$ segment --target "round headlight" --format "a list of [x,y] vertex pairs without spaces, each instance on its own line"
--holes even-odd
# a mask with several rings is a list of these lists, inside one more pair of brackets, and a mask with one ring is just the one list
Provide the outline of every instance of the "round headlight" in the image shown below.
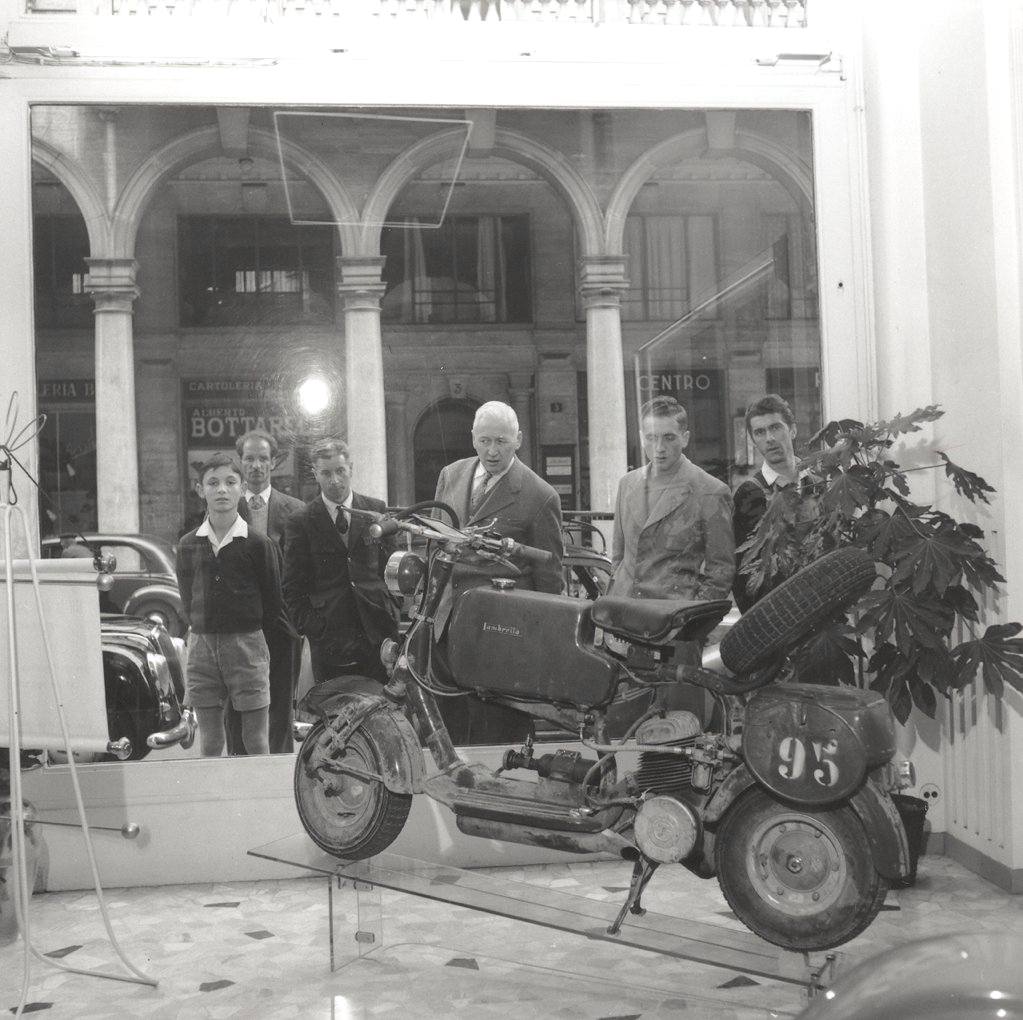
[[386,565],[384,575],[385,582],[389,591],[397,595],[408,595],[415,592],[425,573],[425,562],[421,556],[413,552],[399,550],[391,554]]

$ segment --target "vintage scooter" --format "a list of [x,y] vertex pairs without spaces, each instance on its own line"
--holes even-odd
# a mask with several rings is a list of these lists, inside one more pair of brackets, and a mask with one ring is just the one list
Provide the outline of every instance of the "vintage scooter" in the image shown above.
[[[402,641],[385,643],[386,685],[358,676],[340,676],[312,689],[302,707],[317,719],[298,752],[293,782],[299,815],[309,836],[330,855],[363,859],[384,850],[402,831],[414,794],[425,793],[454,812],[459,830],[470,835],[579,853],[610,852],[634,863],[629,895],[609,932],[617,933],[628,912],[641,914],[641,892],[660,864],[681,864],[700,877],[716,876],[727,901],[743,923],[766,940],[792,950],[821,950],[842,944],[861,932],[877,915],[889,885],[911,871],[906,834],[890,793],[911,783],[911,765],[895,766],[894,720],[883,696],[868,690],[783,682],[784,650],[865,592],[876,578],[873,561],[859,549],[828,553],[764,597],[692,666],[691,642],[703,643],[731,608],[728,600],[702,602],[604,597],[592,601],[515,589],[511,559],[541,562],[549,555],[477,526],[461,529],[424,515],[431,502],[378,519],[368,530],[378,537],[402,531],[427,542],[427,554],[395,552],[386,566],[391,591],[419,597]],[[438,708],[438,698],[470,694],[519,710],[575,734],[585,750],[535,754],[531,734],[520,748],[509,748],[496,772],[457,755]],[[434,645],[434,617],[456,569],[502,575],[457,597],[442,655]],[[711,693],[716,708],[707,727],[691,711],[663,711],[653,704],[659,687],[690,683]],[[620,776],[615,757],[638,751],[638,769]]]

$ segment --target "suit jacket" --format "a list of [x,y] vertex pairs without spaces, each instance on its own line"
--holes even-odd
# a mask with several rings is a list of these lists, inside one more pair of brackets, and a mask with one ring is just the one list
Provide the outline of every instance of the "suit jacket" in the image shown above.
[[[512,558],[523,575],[516,580],[516,587],[559,594],[563,589],[562,560],[564,552],[560,498],[553,488],[515,457],[508,470],[489,491],[475,514],[468,513],[473,476],[479,461],[477,457],[469,457],[445,466],[439,476],[435,499],[448,504],[456,511],[462,524],[476,524],[495,519],[495,530],[502,536],[551,552],[554,558],[545,564],[538,565]],[[473,570],[456,569],[450,591],[452,598],[467,588],[484,583],[488,574]],[[437,634],[441,632],[450,610],[451,600],[446,594],[437,613]]]
[[[357,627],[374,646],[397,633],[397,609],[383,581],[383,571],[394,541],[370,539],[368,532],[371,520],[352,514],[345,542],[338,533],[322,497],[318,495],[289,517],[285,530],[283,591],[286,605],[296,628],[313,642],[328,641],[345,643]],[[352,508],[384,511],[384,502],[353,492]],[[345,565],[348,579],[345,583]]]
[[727,598],[735,570],[731,493],[726,485],[683,458],[672,486],[658,495],[653,506],[648,495],[649,466],[629,472],[619,483],[612,550],[613,578],[608,592],[618,596],[642,598],[711,599]]
[[[284,564],[284,549],[286,525],[291,515],[304,508],[306,504],[297,498],[272,488],[267,505],[267,526],[266,537],[270,539],[278,558],[278,568],[283,578]],[[297,640],[299,636],[288,615],[287,608],[282,604],[282,612],[275,629]],[[248,498],[251,494],[246,491],[239,503],[239,511],[246,521],[252,521],[248,506]]]

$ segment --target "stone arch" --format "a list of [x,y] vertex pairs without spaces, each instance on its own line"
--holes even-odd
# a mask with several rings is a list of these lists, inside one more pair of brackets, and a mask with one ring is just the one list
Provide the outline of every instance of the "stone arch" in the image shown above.
[[[546,180],[566,202],[578,230],[583,256],[602,253],[603,216],[598,202],[589,184],[564,156],[517,132],[497,130],[494,146],[488,154],[508,159],[529,167]],[[375,254],[379,252],[381,227],[392,204],[417,171],[459,151],[466,137],[460,129],[440,132],[417,143],[398,156],[381,175],[364,209],[361,254]]]
[[[159,184],[180,167],[217,153],[220,149],[220,134],[217,125],[209,125],[176,138],[152,155],[134,172],[122,191],[114,210],[112,223],[111,254],[117,257],[133,257],[135,240],[140,221],[151,198]],[[338,226],[343,252],[349,254],[355,251],[357,242],[355,225],[359,218],[356,206],[341,182],[319,158],[296,144],[281,139],[279,149],[277,135],[261,129],[250,129],[248,135],[249,147],[257,154],[271,157],[275,160],[282,155],[285,163],[296,166],[323,195]]]
[[110,245],[110,221],[102,195],[84,169],[65,154],[43,141],[32,140],[32,159],[55,176],[71,195],[83,217],[88,231],[90,256],[102,258],[108,256]]
[[[639,157],[622,176],[607,207],[604,243],[609,254],[623,253],[626,217],[642,185],[664,167],[703,154],[706,150],[706,133],[703,127],[690,130],[658,144]],[[734,148],[714,153],[740,159],[758,166],[783,186],[806,215],[813,211],[813,182],[810,168],[790,151],[772,140],[747,130],[736,129]]]
[[442,432],[445,426],[441,415],[451,415],[453,419],[471,425],[475,412],[482,402],[471,395],[460,396],[446,395],[429,401],[420,411],[411,430],[411,440],[413,452],[415,500],[432,498],[440,468],[456,459],[472,455],[473,451],[468,429],[455,431],[461,441],[440,450],[424,445],[423,434],[426,426],[430,425],[430,417],[434,416]]

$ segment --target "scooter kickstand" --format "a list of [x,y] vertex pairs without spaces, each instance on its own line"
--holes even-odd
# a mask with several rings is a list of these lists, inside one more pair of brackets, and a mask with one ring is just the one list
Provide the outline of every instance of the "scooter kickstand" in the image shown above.
[[640,899],[645,888],[657,867],[659,863],[646,858],[642,857],[635,861],[628,895],[626,901],[613,922],[607,929],[607,934],[617,935],[628,912],[638,916],[645,914],[645,909],[641,906]]

